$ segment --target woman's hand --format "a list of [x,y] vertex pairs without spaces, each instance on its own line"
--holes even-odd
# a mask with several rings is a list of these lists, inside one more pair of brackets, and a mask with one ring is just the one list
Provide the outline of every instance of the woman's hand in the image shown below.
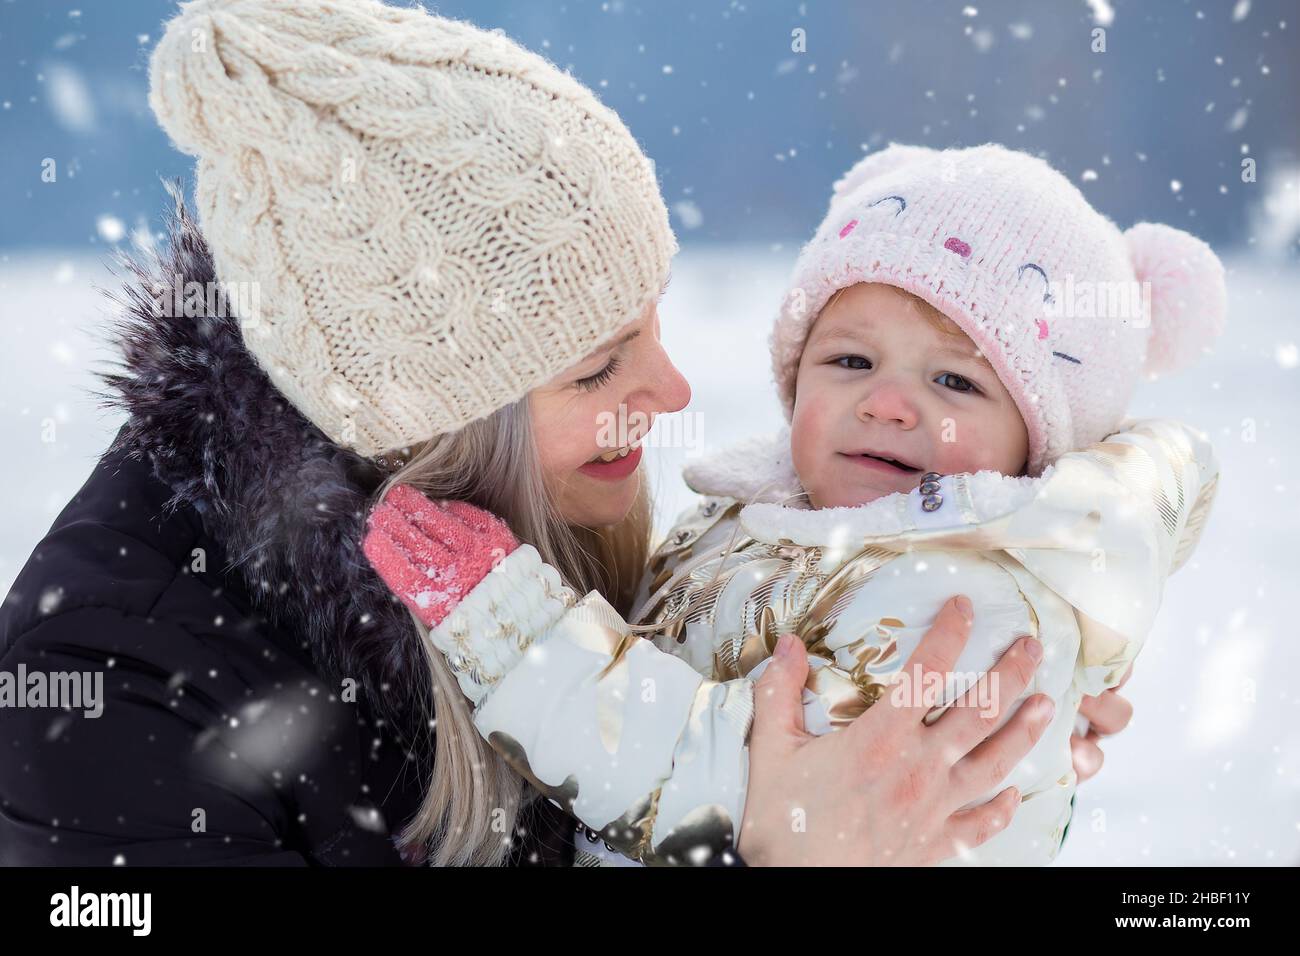
[[1082,697],[1079,713],[1089,719],[1091,726],[1085,737],[1074,733],[1070,739],[1073,765],[1080,783],[1094,776],[1102,766],[1104,755],[1099,745],[1101,737],[1115,734],[1126,728],[1131,720],[1133,712],[1132,704],[1118,692],[1132,675],[1132,664],[1114,688],[1108,689],[1099,695]]
[[396,485],[368,517],[369,529],[363,542],[363,552],[388,587],[403,601],[427,627],[435,628],[496,565],[520,545],[502,519],[462,501],[433,502],[409,485]]
[[[989,736],[997,721],[1028,684],[1041,658],[1041,643],[1025,638],[1017,641],[979,683],[929,727],[922,722],[934,703],[922,693],[884,695],[846,728],[820,737],[804,732],[801,696],[809,665],[801,643],[786,635],[755,688],[755,712],[751,734],[749,783],[738,851],[750,865],[930,865],[980,845],[1006,827],[1019,806],[1020,796],[1012,786],[988,802],[969,810],[958,809],[1000,782],[1033,747],[1050,722],[1054,707],[1047,695],[1032,696],[997,733]],[[907,673],[918,677],[920,689],[951,672],[970,634],[970,602],[960,611],[955,599],[946,604],[908,662]],[[996,675],[996,711],[989,713],[986,681]]]

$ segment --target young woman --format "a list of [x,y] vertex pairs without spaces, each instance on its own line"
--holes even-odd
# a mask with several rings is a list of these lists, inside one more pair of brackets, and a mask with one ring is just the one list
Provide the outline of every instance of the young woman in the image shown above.
[[[597,416],[623,407],[650,416],[684,407],[690,390],[658,343],[656,305],[675,245],[650,165],[620,120],[571,78],[495,33],[369,0],[212,0],[187,5],[169,25],[151,60],[151,105],[179,147],[197,156],[198,225],[179,202],[168,247],[151,267],[136,267],[119,336],[125,368],[107,377],[109,400],[129,415],[114,444],[35,550],[0,611],[0,667],[10,671],[103,671],[106,701],[96,720],[33,708],[0,708],[0,862],[12,864],[219,864],[560,863],[572,858],[571,818],[526,794],[522,780],[478,734],[446,660],[426,642],[360,553],[366,515],[382,488],[398,482],[494,511],[580,593],[597,591],[622,612],[649,547],[648,507],[638,472],[598,461]],[[1015,793],[958,813],[1028,752],[1045,724],[1025,711],[991,737],[986,724],[953,722],[939,734],[906,709],[872,708],[848,732],[815,739],[800,731],[801,655],[770,667],[754,696],[745,815],[758,836],[742,845],[748,862],[930,862],[956,841],[978,846],[1015,813]],[[954,604],[916,652],[929,670],[951,670],[968,628]],[[1003,689],[1014,700],[1035,665],[1017,644],[998,667]],[[840,833],[791,831],[790,806],[843,823]],[[1127,723],[1126,704],[1116,695],[1090,715],[1103,732]]]

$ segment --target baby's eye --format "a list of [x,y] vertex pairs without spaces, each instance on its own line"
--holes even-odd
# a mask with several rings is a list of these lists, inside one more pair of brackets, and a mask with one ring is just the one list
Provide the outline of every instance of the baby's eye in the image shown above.
[[947,386],[955,391],[964,392],[978,392],[979,388],[965,378],[954,373],[943,373],[936,381],[943,382],[944,379],[952,379],[960,384],[952,385]]
[[857,355],[842,356],[834,361],[842,368],[858,370],[867,370],[872,367],[870,360],[865,357]]

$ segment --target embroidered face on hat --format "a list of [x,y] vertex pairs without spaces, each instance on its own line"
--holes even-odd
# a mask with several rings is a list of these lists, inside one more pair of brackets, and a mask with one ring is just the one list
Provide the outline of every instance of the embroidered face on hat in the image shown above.
[[951,318],[986,356],[1019,409],[1029,433],[1029,475],[1036,475],[1063,452],[1100,440],[1117,428],[1141,374],[1171,371],[1193,360],[1222,328],[1227,308],[1223,269],[1216,255],[1199,239],[1167,226],[1140,224],[1124,233],[1091,206],[1075,186],[1039,158],[991,144],[967,149],[941,151],[895,144],[858,162],[835,186],[828,214],[799,258],[771,338],[774,375],[788,419],[792,413],[797,367],[811,324],[834,291],[859,283],[884,282],[917,295]]

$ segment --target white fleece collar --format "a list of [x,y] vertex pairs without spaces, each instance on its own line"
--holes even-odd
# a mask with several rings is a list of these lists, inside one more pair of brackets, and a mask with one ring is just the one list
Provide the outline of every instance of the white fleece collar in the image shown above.
[[[688,486],[698,494],[729,497],[744,503],[739,519],[745,532],[758,540],[775,543],[784,538],[801,545],[836,546],[848,540],[903,533],[915,529],[920,493],[894,493],[859,506],[810,509],[793,465],[789,426],[784,426],[777,433],[745,439],[711,456],[694,459],[686,465],[682,474]],[[941,526],[937,520],[950,517],[953,527],[986,521],[1006,514],[1032,499],[1055,469],[1050,465],[1039,478],[1007,476],[995,471],[981,471],[964,477],[971,513],[963,514],[956,501],[942,516],[938,511],[927,517],[927,528]]]
[[690,459],[683,469],[683,478],[688,486],[698,494],[729,497],[746,503],[788,501],[803,495],[804,491],[793,466],[790,430],[788,424],[775,433],[747,438],[712,455]]

